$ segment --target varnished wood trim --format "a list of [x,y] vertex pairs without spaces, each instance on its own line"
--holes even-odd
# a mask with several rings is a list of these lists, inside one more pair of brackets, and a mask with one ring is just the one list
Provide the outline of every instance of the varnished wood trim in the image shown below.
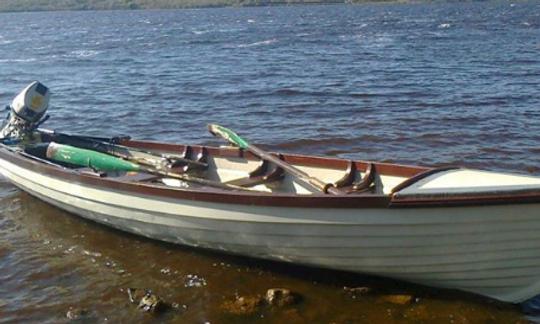
[[369,190],[372,185],[374,180],[375,180],[375,167],[373,163],[370,163],[366,169],[364,176],[358,183],[354,183],[352,187],[352,192],[359,191],[365,191]]
[[266,160],[261,160],[258,165],[257,168],[249,173],[249,177],[251,178],[264,175],[267,171],[269,166],[269,162]]
[[448,167],[447,167],[432,169],[419,173],[412,177],[402,182],[392,189],[391,193],[393,194],[397,193],[402,190],[423,179],[436,173],[442,172],[450,170],[459,169],[459,167],[450,166]]
[[506,205],[515,204],[536,203],[540,203],[540,190],[529,190],[506,192],[491,193],[482,195],[480,194],[463,195],[441,196],[411,197],[393,197],[391,201],[390,207],[395,207],[422,208],[445,207],[483,206],[486,205]]
[[196,161],[202,163],[207,163],[208,159],[208,150],[205,148],[207,147],[201,147],[200,146],[199,151],[196,157]]
[[[250,187],[255,186],[260,184],[274,182],[283,179],[285,175],[283,168],[276,166],[268,173],[270,162],[267,160],[261,160],[262,162],[257,169],[256,169],[249,174],[249,177],[230,181],[226,182],[229,184],[246,187]],[[280,154],[279,157],[281,159],[283,158]]]
[[279,167],[275,167],[269,174],[252,177],[243,178],[226,182],[226,184],[234,185],[238,186],[247,187],[251,187],[262,184],[274,182],[283,179],[284,175],[283,169]]
[[354,181],[356,176],[357,169],[356,168],[356,164],[352,161],[348,161],[348,165],[346,170],[345,173],[342,178],[334,182],[333,186],[337,188],[339,188],[351,185]]
[[185,146],[184,146],[180,153],[181,157],[185,159],[189,159],[191,158],[192,150],[191,146],[187,145]]
[[[206,147],[196,147],[197,154],[194,161],[203,164],[198,165],[190,163],[186,163],[181,169],[180,172],[186,173],[195,170],[205,170],[208,166],[207,162],[208,160],[208,153]],[[186,146],[184,152],[186,153],[184,158],[190,160],[193,154],[193,150],[191,146]]]

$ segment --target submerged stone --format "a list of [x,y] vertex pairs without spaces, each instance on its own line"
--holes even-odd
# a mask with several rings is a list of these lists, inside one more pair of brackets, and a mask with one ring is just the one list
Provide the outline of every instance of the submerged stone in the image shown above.
[[284,288],[271,288],[273,289],[268,289],[265,296],[255,295],[257,296],[240,296],[231,301],[225,301],[220,307],[230,314],[241,315],[251,315],[260,311],[269,306],[276,307],[284,307],[296,304],[300,301],[301,297],[299,294],[295,293],[288,289]]
[[88,315],[89,312],[85,309],[80,308],[76,308],[70,307],[71,308],[67,311],[66,316],[69,320],[79,320],[83,318]]
[[197,275],[192,274],[188,274],[185,278],[184,287],[188,288],[197,287],[202,287],[207,285],[207,283],[205,279],[204,278]]
[[154,294],[150,291],[148,290],[144,296],[143,296],[138,305],[138,308],[145,312],[156,313],[163,311],[167,308],[167,305],[162,301],[160,297]]
[[179,311],[183,312],[187,310],[188,308],[189,307],[185,304],[176,303],[172,303],[171,306],[171,308],[177,311]]
[[153,313],[158,313],[163,311],[169,308],[169,304],[163,301],[159,296],[155,295],[152,291],[148,289],[128,288],[127,290],[129,301],[133,304],[137,304],[137,308],[143,311]]
[[273,288],[267,290],[265,299],[268,304],[272,306],[282,307],[291,305],[295,304],[300,301],[300,297],[298,294],[294,293],[290,290],[285,288]]
[[82,254],[83,253],[85,255],[93,257],[101,257],[102,255],[102,254],[98,252],[94,252],[86,250],[83,250]]

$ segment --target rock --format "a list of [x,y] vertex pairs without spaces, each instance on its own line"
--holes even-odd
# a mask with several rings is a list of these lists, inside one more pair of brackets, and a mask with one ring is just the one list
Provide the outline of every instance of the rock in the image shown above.
[[268,304],[272,306],[282,307],[291,305],[296,304],[300,300],[300,296],[297,294],[292,292],[288,289],[282,288],[273,288],[267,290],[265,299]]
[[171,306],[171,308],[179,312],[183,312],[187,311],[188,307],[186,304],[172,303]]
[[192,274],[188,274],[185,278],[184,287],[188,288],[197,287],[202,287],[207,285],[207,283],[205,279],[204,278],[197,275]]
[[66,314],[66,317],[70,320],[79,320],[83,318],[88,315],[88,311],[84,309],[80,308],[76,308],[70,307]]
[[143,311],[153,313],[158,313],[168,309],[170,305],[162,300],[160,297],[152,293],[152,291],[148,289],[128,288],[127,291],[130,303],[137,304],[137,308]]
[[97,252],[93,252],[86,250],[85,249],[82,253],[85,255],[93,257],[101,257],[102,255],[101,253]]
[[62,252],[65,254],[72,254],[73,252],[77,247],[78,246],[72,246]]
[[143,311],[153,313],[158,313],[166,309],[167,305],[162,301],[160,297],[154,294],[153,294],[149,289],[141,299],[137,307]]
[[410,304],[414,301],[414,297],[411,295],[400,294],[396,294],[394,295],[386,295],[379,298],[379,301],[384,302],[386,302],[398,305],[406,305]]
[[293,305],[299,302],[301,298],[299,294],[292,292],[288,289],[282,288],[274,288],[272,289],[268,289],[265,296],[263,297],[259,295],[255,296],[241,296],[232,301],[227,301],[222,304],[221,308],[225,310],[226,312],[237,315],[251,315],[262,310],[265,306],[282,307]]
[[230,313],[236,315],[248,315],[253,314],[258,311],[259,311],[262,306],[264,306],[264,299],[260,296],[253,297],[238,297],[233,301],[227,301],[222,304],[221,308]]

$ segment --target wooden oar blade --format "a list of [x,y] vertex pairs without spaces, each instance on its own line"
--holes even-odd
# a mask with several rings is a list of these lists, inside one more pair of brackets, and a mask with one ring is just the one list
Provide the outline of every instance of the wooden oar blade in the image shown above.
[[243,149],[247,149],[249,145],[249,143],[234,132],[231,130],[222,126],[215,124],[209,124],[208,126],[208,130],[215,136],[219,136],[225,139],[230,142],[230,143],[239,147]]

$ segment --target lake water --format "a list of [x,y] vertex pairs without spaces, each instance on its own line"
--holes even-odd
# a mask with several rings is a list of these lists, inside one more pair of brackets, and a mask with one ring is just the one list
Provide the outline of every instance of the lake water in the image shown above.
[[[135,138],[190,143],[223,144],[209,135],[204,125],[214,121],[231,127],[255,143],[272,150],[426,165],[458,164],[470,167],[540,175],[540,2],[481,2],[477,3],[295,6],[156,11],[0,13],[0,104],[7,104],[30,80],[40,80],[53,90],[48,128],[110,136],[128,134]],[[414,323],[419,321],[443,323],[496,322],[518,322],[523,317],[516,308],[460,293],[433,290],[377,279],[259,262],[173,246],[145,240],[81,220],[24,194],[5,181],[0,179],[0,322],[40,321],[63,322],[70,307],[86,308],[89,320],[119,322],[156,320],[129,304],[125,290],[129,287],[151,288],[166,299],[186,306],[165,315],[158,320],[197,323],[259,322]],[[236,295],[263,294],[268,288],[285,286],[304,295],[302,304],[288,309],[264,309],[248,316],[228,315],[221,305]],[[380,300],[387,293],[412,294],[419,298],[412,305],[395,305]],[[374,294],[357,297],[342,287],[373,286]],[[188,274],[204,278],[205,285],[187,285]]]

